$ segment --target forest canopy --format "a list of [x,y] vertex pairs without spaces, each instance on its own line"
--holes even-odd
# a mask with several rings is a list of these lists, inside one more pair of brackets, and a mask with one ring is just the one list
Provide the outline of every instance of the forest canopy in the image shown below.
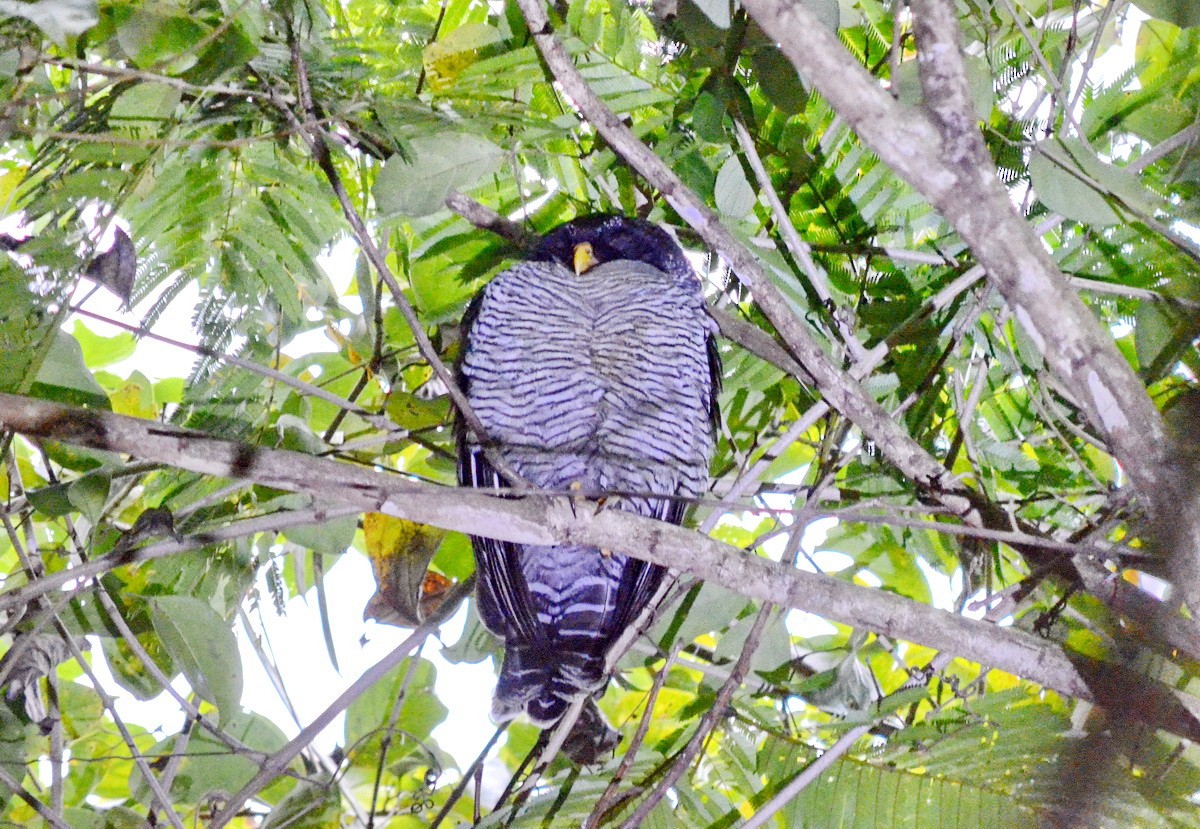
[[[1200,2],[1051,0],[653,0],[0,0],[0,481],[0,619],[0,818],[6,825],[109,829],[139,826],[1002,827],[1192,827],[1200,810],[1200,211]],[[463,399],[453,376],[468,301],[551,227],[592,212],[640,216],[670,230],[690,256],[721,334],[721,422],[709,493],[689,504],[684,527],[575,503],[566,492],[506,497],[455,487],[454,413]],[[459,763],[432,733],[457,713],[438,698],[435,662],[499,664],[500,644],[478,621],[469,533],[528,543],[586,543],[673,568],[656,614],[640,619],[612,655],[616,678],[598,704],[623,737],[616,751],[582,770],[560,756],[566,730],[502,725],[474,763]],[[268,714],[245,707],[244,652],[273,661],[246,613],[277,614],[295,596],[311,596],[326,630],[310,658],[334,660],[330,609],[405,629],[399,645],[292,739]],[[346,556],[369,559],[379,590],[364,609],[334,603],[325,574]],[[171,723],[141,721],[113,700],[170,700],[179,713]],[[312,740],[344,713],[344,740],[330,753]],[[305,693],[303,678],[277,676],[281,695]],[[436,637],[449,618],[465,620],[457,642]]]

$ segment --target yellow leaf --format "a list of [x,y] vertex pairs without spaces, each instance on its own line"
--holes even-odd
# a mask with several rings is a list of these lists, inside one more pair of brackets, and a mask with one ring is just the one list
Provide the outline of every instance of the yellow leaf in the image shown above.
[[153,419],[157,417],[157,410],[155,405],[153,389],[149,384],[140,383],[140,376],[135,375],[119,388],[110,394],[110,399],[114,413],[146,419]]
[[496,28],[481,23],[463,25],[426,47],[422,56],[429,88],[436,91],[444,90],[452,86],[458,75],[466,68],[478,60],[479,50],[504,39]]
[[428,570],[429,564],[446,534],[445,530],[377,513],[370,513],[363,516],[363,527],[366,550],[371,561],[377,584],[377,590],[364,611],[364,616],[383,623],[415,628],[435,608],[451,585],[448,579]]

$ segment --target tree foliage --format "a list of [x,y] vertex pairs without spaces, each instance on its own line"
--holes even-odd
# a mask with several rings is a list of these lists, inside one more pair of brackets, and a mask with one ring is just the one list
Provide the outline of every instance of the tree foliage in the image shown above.
[[[960,93],[959,128],[987,149],[977,180],[997,175],[1015,209],[994,227],[1037,236],[1053,270],[1008,282],[961,215],[932,197],[934,170],[901,170],[903,151],[871,137],[872,99],[833,105],[828,76],[799,77],[796,58],[767,34],[784,14],[774,2],[556,0],[530,35],[530,0],[2,0],[0,24],[2,266],[0,297],[0,464],[5,655],[0,663],[0,818],[13,825],[112,827],[151,825],[581,826],[1194,826],[1200,785],[1199,638],[1185,574],[1200,528],[1185,487],[1160,488],[1131,462],[1126,413],[1154,403],[1144,424],[1177,482],[1200,475],[1199,221],[1200,3],[1153,0],[959,0],[803,0],[802,8],[905,114],[891,128],[940,122],[944,157],[954,156],[944,92]],[[545,750],[549,735],[515,722],[488,746],[512,783],[503,794],[480,786],[431,735],[453,712],[436,695],[434,666],[418,650],[450,613],[467,608],[462,639],[442,648],[450,661],[482,662],[500,653],[465,599],[473,566],[464,530],[514,532],[512,515],[455,491],[450,376],[466,302],[538,232],[598,210],[641,215],[673,228],[696,262],[724,334],[723,425],[710,496],[691,506],[691,525],[747,555],[858,587],[863,602],[811,617],[802,594],[773,606],[753,584],[680,574],[655,618],[623,656],[601,707],[624,735],[616,756],[581,771]],[[313,592],[329,629],[324,574],[341,556],[369,556],[380,587],[370,615],[414,630],[392,660],[351,687],[342,748],[329,756],[242,704],[243,672],[234,631],[243,609]],[[347,489],[290,484],[265,448],[442,487],[444,528],[358,510]],[[244,444],[238,463],[206,465],[199,438],[177,452],[114,450],[95,411],[178,426]],[[1019,293],[1047,279],[1080,296],[1104,334],[1103,352],[1073,354],[1070,377],[1042,320],[1060,313],[1068,335],[1080,325],[1067,301],[1031,309]],[[149,700],[167,692],[179,703],[183,728],[158,735],[118,714],[113,694]],[[645,171],[660,162],[752,253],[763,279],[755,284],[698,208]],[[922,23],[948,10],[956,21],[964,69],[945,85]],[[1078,666],[1078,679],[1016,675],[1011,654],[1018,645]],[[957,613],[994,625],[939,654],[929,620]],[[13,428],[21,397],[74,407],[43,430]],[[544,49],[555,38],[612,120],[599,118]],[[900,637],[862,609],[883,593],[914,614]],[[1137,395],[1114,398],[1100,359],[1111,351],[1138,380]],[[124,331],[108,325],[98,289],[118,294],[138,320]],[[807,361],[777,309],[823,352],[829,371]],[[144,362],[169,351],[177,369],[160,378]],[[191,332],[157,325],[184,307]],[[794,38],[816,54],[827,47],[807,29]],[[970,202],[976,181],[964,175],[954,190]],[[103,659],[115,686],[92,670]]]

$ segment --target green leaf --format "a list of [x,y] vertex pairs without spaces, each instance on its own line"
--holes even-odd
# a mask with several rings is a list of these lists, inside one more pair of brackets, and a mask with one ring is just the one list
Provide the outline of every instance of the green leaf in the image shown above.
[[478,615],[476,601],[471,601],[462,633],[457,642],[452,645],[443,647],[440,654],[448,661],[455,664],[462,663],[474,664],[482,661],[489,656],[497,654],[500,649],[500,643],[496,636],[486,629]]
[[239,714],[243,682],[240,656],[234,635],[229,625],[207,602],[188,596],[158,596],[149,600],[152,623],[165,648],[198,694],[218,707],[225,717]]
[[76,480],[69,485],[67,491],[67,497],[72,506],[94,523],[98,520],[108,500],[111,484],[111,474],[106,470],[100,470],[88,474]]
[[738,220],[744,219],[749,215],[757,201],[757,197],[745,174],[739,159],[735,156],[730,156],[722,166],[716,177],[714,196],[717,209],[726,216]]
[[373,191],[381,216],[402,215],[417,218],[429,215],[443,209],[446,197],[454,190],[468,190],[500,168],[504,151],[488,140],[466,133],[446,133],[441,135],[416,138],[408,143],[406,157],[396,155],[388,159],[378,176]]
[[325,444],[313,431],[305,420],[296,416],[288,414],[282,414],[278,419],[275,424],[279,439],[278,448],[314,455],[318,455],[326,449]]
[[1134,339],[1138,363],[1143,370],[1147,370],[1154,366],[1166,349],[1171,347],[1176,337],[1176,323],[1173,317],[1155,303],[1143,303],[1137,308]]
[[[227,745],[199,727],[190,736],[170,792],[172,800],[177,803],[197,804],[214,793],[228,794],[238,791],[259,771],[260,762],[252,756],[232,753]],[[245,712],[230,718],[222,717],[220,724],[223,731],[252,750],[264,754],[273,754],[287,744],[287,738],[274,724],[259,714]],[[273,802],[294,786],[291,780],[283,777],[262,792],[267,802]],[[172,752],[177,738],[173,735],[161,741],[146,753],[150,756],[159,756]],[[133,791],[134,797],[143,802],[149,802],[149,791],[143,779],[138,777]]]
[[435,90],[446,90],[453,86],[459,75],[477,59],[481,50],[503,41],[503,34],[495,27],[481,23],[472,23],[457,28],[427,46],[424,51],[423,61],[429,88]]
[[97,382],[85,364],[80,344],[75,338],[63,331],[56,329],[53,334],[53,341],[39,370],[31,391],[36,396],[73,405],[79,405],[110,410],[111,404],[105,391]]
[[724,140],[725,136],[723,125],[725,110],[724,102],[711,92],[705,91],[698,95],[692,110],[692,125],[698,137],[706,141],[717,142]]
[[123,332],[107,337],[96,334],[86,327],[80,320],[76,320],[71,334],[79,342],[84,362],[89,369],[103,368],[132,356],[136,349],[137,341],[131,333]]
[[31,505],[41,514],[48,517],[58,517],[69,514],[75,508],[68,496],[69,483],[60,483],[28,491],[27,496]]
[[340,825],[341,790],[328,772],[322,772],[313,779],[302,781],[271,811],[260,825],[260,829],[322,829],[326,827]]
[[25,0],[0,0],[0,15],[7,15],[25,18],[40,28],[54,41],[61,44],[66,42],[67,38],[81,34],[94,26],[98,21],[97,5],[96,0],[36,0],[32,3]]
[[[790,639],[785,623],[785,614],[777,614],[764,629],[758,645],[751,660],[751,670],[760,673],[770,672],[792,659]],[[732,627],[721,635],[713,652],[714,660],[733,662],[741,655],[750,631],[754,624],[755,616],[749,615],[736,621]],[[722,682],[718,679],[715,683],[715,687],[719,687]]]
[[1200,25],[1200,0],[1136,0],[1135,4],[1143,11],[1155,18],[1167,21],[1177,26],[1185,28]]
[[433,560],[434,567],[440,572],[452,579],[461,581],[470,576],[475,570],[475,565],[472,547],[468,536],[459,532],[449,532],[439,547]]
[[343,518],[335,519],[316,524],[288,527],[283,534],[288,540],[307,548],[317,554],[336,556],[343,554],[353,543],[358,521],[358,516],[348,516]]
[[110,121],[115,126],[153,126],[155,121],[161,121],[173,115],[182,98],[182,90],[176,86],[155,82],[146,82],[137,84],[124,91],[113,105],[109,115]]
[[168,7],[164,6],[144,6],[133,13],[117,32],[117,40],[125,52],[134,57],[139,64],[153,64],[186,55],[182,63],[186,65],[194,64],[197,56],[188,53],[208,34],[206,27],[188,16],[167,14],[160,10]]
[[[149,672],[124,639],[105,637],[101,637],[102,651],[118,683],[138,700],[151,700],[163,693],[164,688]],[[148,633],[137,636],[139,642],[167,677],[171,677],[177,670],[174,663],[162,646],[162,641]]]
[[705,15],[714,25],[723,30],[728,29],[731,23],[730,4],[729,0],[691,0]]
[[771,45],[754,50],[751,57],[755,78],[767,99],[784,113],[795,114],[803,111],[808,99],[807,93],[794,66],[777,47]]
[[672,641],[692,642],[698,635],[724,629],[745,608],[749,601],[745,597],[706,581],[699,589],[692,601],[685,600],[678,611],[661,619],[651,628],[650,637],[656,640],[663,639],[668,633],[672,634]]
[[73,807],[68,807],[63,809],[62,817],[71,829],[105,829],[105,817],[101,812]]
[[1078,140],[1055,137],[1038,143],[1030,159],[1029,168],[1032,185],[1040,200],[1049,208],[1071,219],[1098,226],[1115,225],[1130,220],[1130,209],[1151,215],[1163,205],[1161,199],[1143,186],[1134,174],[1103,162]]
[[345,745],[353,748],[352,760],[371,768],[377,763],[381,740],[387,730],[394,704],[399,695],[411,666],[413,671],[395,725],[396,730],[389,756],[395,763],[411,752],[418,752],[417,760],[429,760],[420,742],[428,738],[433,729],[445,719],[448,710],[434,694],[435,668],[429,661],[420,658],[414,666],[410,657],[374,684],[347,708],[345,723]]
[[[37,739],[37,727],[19,719],[7,705],[0,705],[0,765],[15,781],[23,782],[29,770],[26,760]],[[0,803],[6,803],[11,793],[7,787],[0,787]]]

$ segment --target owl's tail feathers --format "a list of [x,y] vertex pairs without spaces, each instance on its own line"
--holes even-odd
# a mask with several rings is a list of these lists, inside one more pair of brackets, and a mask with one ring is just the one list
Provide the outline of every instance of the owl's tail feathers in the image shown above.
[[498,723],[510,720],[525,712],[537,727],[546,728],[556,723],[575,700],[582,696],[593,694],[605,686],[604,655],[593,648],[572,647],[573,643],[559,642],[526,644],[509,640],[506,644],[504,658],[493,701],[492,719]]
[[[571,643],[538,644],[530,645],[510,642],[506,646],[501,672],[494,695],[491,716],[496,723],[508,722],[523,713],[537,726],[544,729],[552,727],[561,719],[573,702],[583,696],[590,697],[605,688],[604,653],[595,653],[593,648],[574,648]],[[564,745],[563,752],[577,763],[588,764],[600,759],[619,743],[619,735],[609,724],[593,700],[589,698]]]

